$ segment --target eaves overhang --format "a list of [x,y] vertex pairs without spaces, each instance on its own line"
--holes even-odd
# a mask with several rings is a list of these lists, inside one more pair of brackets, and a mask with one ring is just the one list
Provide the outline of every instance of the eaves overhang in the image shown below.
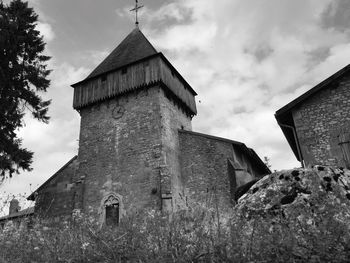
[[289,103],[275,112],[275,117],[279,125],[291,148],[298,161],[302,162],[303,158],[300,149],[300,145],[297,136],[293,116],[293,111],[300,105],[309,98],[321,90],[327,88],[338,85],[338,80],[346,75],[350,73],[350,64],[340,70],[317,85],[312,88]]

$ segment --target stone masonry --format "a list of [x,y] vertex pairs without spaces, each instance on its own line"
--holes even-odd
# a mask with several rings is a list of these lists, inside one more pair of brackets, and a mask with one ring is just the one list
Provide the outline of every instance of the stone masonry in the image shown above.
[[[172,104],[165,96],[163,90],[158,86],[139,91],[89,107],[84,108],[81,112],[81,130],[79,148],[79,174],[84,177],[84,195],[82,209],[96,214],[103,196],[111,192],[119,193],[123,204],[130,212],[141,208],[162,209],[160,196],[172,193],[170,177],[172,170],[177,170],[176,164],[172,165],[177,147],[176,131],[183,126],[191,130],[191,123],[189,118]],[[123,116],[117,120],[113,118],[113,110],[118,106],[123,106]]]
[[224,210],[234,205],[234,195],[237,187],[271,172],[253,150],[238,142],[193,132],[191,121],[197,112],[195,102],[196,93],[164,56],[156,51],[137,27],[123,41],[87,78],[73,85],[74,91],[73,106],[80,113],[81,119],[78,155],[69,162],[32,194],[27,199],[36,200],[35,211],[41,215],[55,218],[68,217],[79,211],[97,220],[102,224],[117,225],[124,216],[142,210],[159,210],[169,213],[181,209],[185,209],[194,204],[200,204],[215,194],[217,201]]
[[75,189],[77,180],[76,175],[76,170],[78,165],[77,156],[75,156],[63,167],[57,172],[38,189],[37,192],[40,192],[40,195],[34,194],[36,199],[36,212],[44,216],[53,217],[65,216],[70,215],[74,207]]
[[347,132],[350,127],[350,117],[349,113],[350,109],[350,77],[344,77],[329,87],[321,90],[317,93],[310,97],[292,111],[294,121],[296,130],[300,144],[303,157],[306,165],[316,164],[346,166],[340,145],[339,137],[343,132]]
[[202,204],[209,207],[218,205],[224,209],[231,206],[234,202],[234,195],[237,188],[249,182],[255,178],[259,178],[265,172],[259,167],[251,164],[248,154],[242,151],[242,143],[190,131],[179,130],[181,157],[180,155],[181,171],[181,177],[184,188],[183,195],[186,197],[187,205],[191,205]]

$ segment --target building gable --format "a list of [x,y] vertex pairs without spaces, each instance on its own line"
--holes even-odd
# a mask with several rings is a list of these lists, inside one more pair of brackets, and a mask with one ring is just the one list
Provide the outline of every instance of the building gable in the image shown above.
[[257,155],[255,152],[248,148],[242,143],[235,141],[190,131],[179,130],[179,137],[180,151],[179,155],[180,161],[182,182],[185,189],[185,194],[188,198],[189,202],[200,203],[204,200],[210,200],[215,195],[219,204],[228,207],[234,202],[235,192],[238,187],[257,178],[261,178],[262,176],[270,173],[270,171]]
[[74,198],[75,190],[75,178],[74,178],[78,163],[77,160],[77,156],[75,156],[60,169],[43,184],[26,199],[36,201],[35,206],[35,211],[45,216],[51,216],[70,215],[72,211],[73,207]]
[[343,68],[311,89],[295,99],[283,107],[276,111],[275,116],[276,119],[290,146],[292,150],[298,161],[302,161],[303,159],[302,152],[300,148],[300,143],[295,129],[295,125],[293,116],[293,112],[299,107],[318,94],[325,89],[334,88],[338,86],[342,79],[350,75],[350,65],[348,65]]

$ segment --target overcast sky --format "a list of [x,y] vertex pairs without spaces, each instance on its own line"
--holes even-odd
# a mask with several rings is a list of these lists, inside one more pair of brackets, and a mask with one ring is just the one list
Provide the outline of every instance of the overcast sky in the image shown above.
[[[261,158],[268,155],[273,169],[285,169],[299,166],[274,117],[275,111],[337,71],[350,62],[350,1],[345,0],[174,0],[139,0],[145,6],[140,13],[140,28],[157,50],[163,52],[198,94],[196,98],[198,113],[193,120],[193,130],[242,142],[256,151]],[[134,27],[134,15],[128,11],[134,6],[134,0],[30,0],[29,4],[40,15],[38,27],[47,42],[47,52],[52,58],[49,65],[52,70],[50,90],[43,97],[53,99],[50,110],[51,122],[47,125],[34,120],[28,116],[25,120],[26,126],[18,132],[25,147],[35,152],[32,173],[24,172],[5,182],[0,187],[0,192],[4,197],[8,194],[29,193],[46,180],[77,153],[80,121],[79,115],[72,107],[73,90],[70,85],[85,78],[123,39]]]

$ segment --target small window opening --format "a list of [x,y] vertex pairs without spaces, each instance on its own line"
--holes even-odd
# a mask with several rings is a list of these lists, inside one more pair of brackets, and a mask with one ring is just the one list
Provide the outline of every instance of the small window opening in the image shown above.
[[117,226],[119,223],[119,203],[118,199],[113,196],[110,196],[105,203],[105,224],[108,226]]
[[342,154],[343,160],[345,163],[346,168],[350,169],[350,133],[346,131],[342,131],[338,136],[338,145],[340,146]]
[[33,219],[32,218],[28,218],[27,223],[27,229],[33,229],[35,224],[34,223]]
[[127,68],[122,68],[121,73],[122,75],[123,73],[123,75],[127,73]]
[[106,206],[106,225],[109,226],[117,226],[119,223],[119,204],[114,204]]
[[149,63],[147,60],[144,65],[145,76],[145,80],[147,83],[150,82],[151,78]]
[[101,81],[104,82],[107,80],[107,75],[103,75],[102,77],[101,75]]
[[233,203],[235,203],[235,197],[237,185],[236,178],[236,174],[234,165],[232,161],[233,160],[228,159],[227,162],[227,172],[230,185],[230,189],[231,201]]
[[15,220],[14,223],[15,228],[18,229],[20,228],[20,223],[22,223],[18,220]]

